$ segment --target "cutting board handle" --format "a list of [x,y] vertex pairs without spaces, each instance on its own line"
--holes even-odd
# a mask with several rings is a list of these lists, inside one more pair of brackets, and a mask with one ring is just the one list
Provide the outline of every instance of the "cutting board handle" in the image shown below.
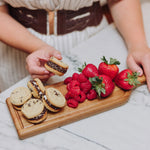
[[141,75],[143,76],[138,77],[138,80],[141,84],[145,84],[146,83],[146,79],[145,75]]

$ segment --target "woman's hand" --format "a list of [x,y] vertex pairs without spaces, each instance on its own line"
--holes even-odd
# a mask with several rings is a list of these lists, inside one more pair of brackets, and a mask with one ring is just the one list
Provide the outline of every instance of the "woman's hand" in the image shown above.
[[145,48],[141,48],[138,50],[131,50],[130,52],[130,49],[128,55],[127,60],[127,64],[130,69],[134,72],[139,72],[141,77],[144,73],[145,74],[147,82],[147,85],[150,92],[150,48],[146,47]]
[[49,46],[45,45],[47,46],[44,46],[38,50],[31,53],[31,55],[30,53],[26,59],[26,67],[33,79],[36,78],[38,78],[42,80],[42,81],[46,81],[54,74],[46,70],[44,66],[45,62],[47,62],[51,56],[53,56],[60,60],[61,59],[62,59],[60,52],[53,48],[54,47]]

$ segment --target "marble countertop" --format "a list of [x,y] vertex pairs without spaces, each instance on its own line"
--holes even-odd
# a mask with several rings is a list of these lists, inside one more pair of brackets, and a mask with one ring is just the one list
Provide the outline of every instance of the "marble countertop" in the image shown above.
[[[5,101],[7,97],[9,97],[11,91],[16,87],[22,86],[26,86],[27,81],[30,80],[30,76],[28,76],[0,94],[0,150],[25,150],[29,149],[36,150],[146,150],[150,149],[150,141],[149,143],[150,135],[150,94],[147,89],[147,85],[143,85],[135,89],[132,93],[127,103],[121,106],[116,108],[70,124],[61,127],[50,131],[45,132],[35,136],[22,140],[18,138],[17,132],[11,117]],[[118,68],[121,70],[127,67],[126,62],[127,50],[123,41],[121,37],[114,26],[110,25],[105,29],[77,47],[71,50],[73,55],[64,56],[64,61],[69,63],[70,67],[66,75],[62,77],[53,77],[49,82],[51,83],[61,81],[67,76],[71,75],[73,72],[77,71],[76,69],[81,66],[83,62],[94,63],[92,64],[98,65],[102,56],[111,57],[117,58],[121,63]]]

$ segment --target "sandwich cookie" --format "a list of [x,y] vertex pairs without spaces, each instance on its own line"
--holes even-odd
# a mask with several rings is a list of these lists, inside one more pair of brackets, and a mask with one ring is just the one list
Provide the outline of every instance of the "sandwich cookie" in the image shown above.
[[55,57],[51,57],[49,61],[45,63],[45,68],[49,71],[57,75],[61,76],[65,74],[66,73],[69,66],[56,58]]
[[10,97],[10,101],[15,109],[20,110],[21,110],[22,105],[28,100],[32,97],[31,91],[27,88],[25,87],[19,87],[15,89],[11,92]]
[[48,88],[47,90],[46,88],[45,95],[43,97],[43,102],[45,106],[48,110],[52,112],[56,112],[60,111],[64,106],[65,108],[66,103],[66,99],[65,98],[60,91],[54,88]]
[[27,85],[29,89],[30,89],[32,94],[34,98],[42,98],[43,94],[45,90],[45,88],[43,84],[40,79],[36,78],[35,79],[28,81]]
[[47,118],[47,111],[42,101],[43,100],[37,99],[31,99],[29,100],[22,106],[21,111],[24,116],[27,120],[29,122],[35,124],[39,123],[43,121]]

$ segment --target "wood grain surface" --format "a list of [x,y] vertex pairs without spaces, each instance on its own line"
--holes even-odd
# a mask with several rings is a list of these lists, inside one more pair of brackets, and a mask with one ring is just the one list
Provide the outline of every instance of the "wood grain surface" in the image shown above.
[[[48,114],[47,119],[43,122],[39,124],[33,124],[28,122],[24,117],[20,111],[15,110],[10,102],[9,98],[5,99],[12,118],[16,129],[18,134],[19,139],[23,139],[51,130],[65,125],[74,122],[91,116],[97,114],[114,108],[122,105],[126,103],[127,102],[132,91],[133,90],[127,91],[122,90],[116,86],[113,92],[109,97],[101,99],[95,99],[91,101],[87,100],[85,100],[85,102],[79,104],[77,108],[71,108],[67,106],[65,106],[65,108],[59,112],[55,113],[48,112]],[[46,88],[51,87],[57,88],[59,90],[65,95],[67,92],[66,86],[63,82],[59,82],[59,83],[47,86]],[[146,82],[145,76],[143,76],[138,79],[142,84]]]

